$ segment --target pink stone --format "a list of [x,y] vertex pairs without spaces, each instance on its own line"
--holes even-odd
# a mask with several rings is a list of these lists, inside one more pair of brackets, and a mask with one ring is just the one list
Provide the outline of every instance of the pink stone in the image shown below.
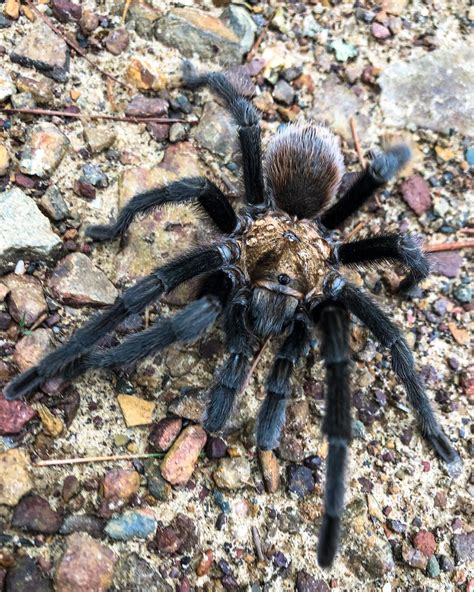
[[159,452],[164,452],[168,450],[182,429],[182,418],[164,418],[152,427],[149,437],[149,441],[153,448]]
[[413,175],[404,181],[401,187],[402,196],[404,200],[415,213],[420,216],[428,210],[429,210],[432,204],[430,189],[426,181],[420,175]]
[[191,477],[200,453],[206,442],[207,436],[205,431],[200,426],[192,425],[185,428],[168,452],[163,460],[161,467],[162,476],[170,483],[176,485],[186,483]]
[[24,402],[20,401],[6,401],[1,394],[0,397],[0,435],[16,434],[20,432],[27,423],[36,415],[36,411]]
[[383,40],[384,39],[388,38],[391,34],[389,29],[383,25],[379,23],[375,22],[372,23],[371,30],[372,34],[375,38]]
[[430,532],[422,529],[415,535],[414,540],[414,544],[415,548],[422,552],[427,558],[431,557],[434,553],[436,549],[436,543],[434,535]]

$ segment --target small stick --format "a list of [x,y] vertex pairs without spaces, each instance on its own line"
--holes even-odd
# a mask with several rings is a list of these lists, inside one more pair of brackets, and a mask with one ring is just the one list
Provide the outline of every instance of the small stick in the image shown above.
[[360,165],[365,169],[366,164],[366,160],[365,160],[361,146],[360,141],[357,130],[355,117],[351,116],[349,120],[352,135],[355,147],[358,157]]
[[29,330],[32,331],[33,331],[37,328],[47,319],[48,315],[49,314],[45,313],[39,317],[35,323],[31,326]]
[[271,338],[267,338],[265,342],[262,345],[255,357],[252,365],[249,371],[243,386],[242,391],[243,393],[247,387],[249,383],[250,379],[258,364],[264,352],[264,351],[268,345]]
[[34,467],[41,467],[61,465],[83,464],[90,463],[114,461],[120,461],[124,460],[127,461],[136,459],[159,458],[163,457],[163,453],[149,453],[145,454],[132,454],[96,456],[86,457],[75,457],[67,459],[50,459],[36,462],[31,465]]
[[132,0],[126,0],[125,3],[122,15],[122,25],[124,24],[130,7]]
[[187,120],[150,117],[132,117],[108,115],[75,113],[37,108],[0,108],[0,112],[11,113],[22,113],[35,115],[54,116],[74,118],[87,120],[90,119],[108,120],[131,123],[144,123],[148,122],[163,123],[185,123]]
[[253,540],[255,547],[258,559],[260,562],[264,562],[265,558],[263,554],[261,545],[261,541],[257,527],[253,526],[251,528]]
[[359,233],[361,229],[365,226],[365,223],[361,221],[356,225],[350,233],[346,236],[344,240],[347,242],[357,234]]
[[474,234],[474,228],[464,228],[466,229],[461,229],[459,232],[462,234]]
[[474,249],[474,240],[462,241],[449,243],[431,244],[425,245],[422,249],[426,252],[431,252],[454,251],[464,249]]
[[263,40],[266,35],[270,25],[277,11],[273,11],[264,27],[253,46],[248,53],[246,58],[246,62],[250,62],[253,58],[258,50]]
[[51,22],[49,18],[37,9],[33,4],[31,0],[26,0],[26,3],[30,8],[54,33],[58,35],[75,51],[104,76],[113,80],[120,85],[128,90],[134,90],[133,87],[122,81],[113,75],[100,68],[94,61],[90,59],[84,51],[64,33]]

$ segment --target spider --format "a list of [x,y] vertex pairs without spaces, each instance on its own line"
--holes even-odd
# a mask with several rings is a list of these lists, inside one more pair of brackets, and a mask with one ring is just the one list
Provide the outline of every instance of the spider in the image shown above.
[[[238,127],[243,165],[245,207],[237,214],[222,191],[210,180],[199,177],[185,178],[133,197],[111,225],[97,225],[87,228],[87,235],[98,242],[123,237],[135,217],[165,204],[195,203],[222,235],[216,242],[198,247],[160,267],[123,292],[112,305],[75,332],[69,341],[13,380],[4,390],[7,400],[29,395],[55,375],[72,379],[91,368],[109,368],[130,364],[176,343],[196,341],[223,314],[228,356],[210,388],[210,402],[202,422],[209,433],[223,429],[239,394],[243,390],[256,351],[265,339],[282,337],[266,385],[266,394],[257,419],[257,446],[263,450],[277,449],[291,391],[290,382],[295,365],[307,355],[315,326],[320,330],[320,351],[325,364],[327,381],[325,413],[322,429],[328,440],[324,509],[318,544],[318,561],[321,567],[331,567],[337,552],[344,504],[345,474],[351,436],[350,351],[349,345],[350,313],[359,319],[391,354],[393,370],[404,387],[426,441],[455,475],[461,461],[436,419],[422,381],[415,368],[413,356],[402,333],[370,297],[350,283],[339,271],[340,266],[391,261],[401,264],[407,273],[399,288],[406,293],[429,274],[429,263],[414,238],[407,234],[390,234],[346,242],[335,241],[333,232],[403,167],[410,157],[408,146],[396,145],[376,155],[364,171],[355,176],[345,174],[343,158],[338,141],[327,128],[310,123],[290,124],[273,136],[262,159],[260,124],[258,113],[236,80],[221,72],[198,74],[189,63],[184,66],[184,83],[193,90],[206,84],[226,103]],[[184,282],[198,276],[201,280],[198,297],[171,318],[160,319],[150,328],[105,351],[93,345],[131,314],[137,313]]]

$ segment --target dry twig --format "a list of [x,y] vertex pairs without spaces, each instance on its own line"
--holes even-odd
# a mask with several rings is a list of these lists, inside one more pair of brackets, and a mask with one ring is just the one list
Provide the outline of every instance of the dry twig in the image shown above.
[[126,0],[125,3],[122,15],[122,25],[124,25],[132,0]]
[[464,249],[474,249],[474,240],[462,241],[448,243],[430,244],[424,246],[423,248],[425,252],[431,252],[454,251]]
[[86,457],[76,457],[65,459],[50,459],[36,462],[31,465],[34,467],[41,467],[62,465],[83,464],[100,462],[119,461],[128,461],[137,459],[158,458],[163,458],[163,453],[146,453],[144,454],[135,454],[113,455],[96,456]]
[[365,169],[366,161],[362,149],[356,126],[356,119],[352,116],[349,120],[352,135],[356,152],[361,166]]
[[262,550],[260,537],[259,534],[257,527],[253,526],[252,526],[251,530],[254,544],[259,562],[263,562],[265,561],[265,557]]
[[254,57],[260,46],[268,31],[270,25],[277,11],[273,11],[263,29],[256,40],[253,46],[248,53],[246,58],[246,62],[250,62]]

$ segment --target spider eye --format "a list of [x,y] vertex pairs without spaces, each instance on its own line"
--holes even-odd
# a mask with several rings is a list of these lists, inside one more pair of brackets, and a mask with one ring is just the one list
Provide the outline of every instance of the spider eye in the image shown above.
[[287,274],[280,274],[278,277],[278,282],[283,285],[287,285],[290,283],[291,279]]

